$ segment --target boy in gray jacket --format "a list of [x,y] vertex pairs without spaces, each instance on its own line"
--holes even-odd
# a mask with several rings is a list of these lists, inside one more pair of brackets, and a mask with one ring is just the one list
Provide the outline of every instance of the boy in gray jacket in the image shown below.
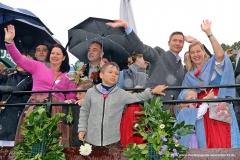
[[120,138],[120,123],[122,115],[123,110],[125,105],[141,101],[145,101],[153,97],[153,94],[166,95],[161,91],[166,90],[167,86],[161,85],[157,86],[153,89],[147,88],[141,93],[130,93],[124,90],[117,87],[116,84],[118,82],[119,72],[119,68],[117,64],[112,62],[106,64],[101,68],[100,77],[102,79],[102,83],[97,85],[92,88],[88,89],[81,108],[78,128],[79,135],[78,136],[80,141],[85,141],[95,146],[110,146],[119,142]]

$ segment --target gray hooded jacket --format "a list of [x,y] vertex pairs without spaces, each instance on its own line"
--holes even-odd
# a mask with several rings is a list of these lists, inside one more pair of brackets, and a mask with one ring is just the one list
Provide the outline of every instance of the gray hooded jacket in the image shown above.
[[78,128],[78,132],[85,131],[86,133],[84,138],[86,142],[96,146],[103,146],[117,142],[120,140],[120,122],[122,117],[122,113],[125,105],[135,103],[140,101],[144,101],[148,100],[153,97],[151,93],[149,88],[145,89],[142,93],[130,93],[120,88],[116,87],[108,94],[107,98],[104,98],[102,94],[100,90],[101,83],[92,88],[88,89],[81,108],[80,111],[80,116]]

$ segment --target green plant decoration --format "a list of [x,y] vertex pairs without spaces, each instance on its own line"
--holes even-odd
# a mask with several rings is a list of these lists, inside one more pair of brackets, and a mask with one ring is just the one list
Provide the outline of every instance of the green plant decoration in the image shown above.
[[23,131],[22,133],[24,137],[24,141],[21,142],[16,145],[13,149],[14,154],[15,156],[14,160],[65,160],[65,154],[61,151],[63,151],[64,147],[63,145],[58,145],[60,138],[61,134],[57,129],[60,122],[60,118],[64,117],[66,115],[62,113],[58,113],[51,117],[51,118],[47,116],[46,108],[43,106],[37,106],[34,110],[27,113],[27,117],[25,121],[26,126],[21,126],[21,127]]
[[73,120],[72,110],[72,106],[69,106],[68,109],[68,115],[66,117],[67,124],[72,124]]
[[171,117],[169,110],[163,111],[162,108],[162,103],[159,96],[155,99],[151,99],[151,103],[145,102],[143,107],[141,105],[142,111],[135,114],[141,114],[137,118],[136,123],[133,127],[135,131],[134,130],[134,134],[140,134],[147,143],[145,144],[140,144],[132,143],[128,144],[126,149],[123,151],[123,155],[131,160],[161,159],[162,160],[182,159],[186,153],[189,147],[183,146],[178,144],[178,140],[181,135],[191,134],[194,127],[193,125],[184,125],[184,121],[178,124],[176,118]]

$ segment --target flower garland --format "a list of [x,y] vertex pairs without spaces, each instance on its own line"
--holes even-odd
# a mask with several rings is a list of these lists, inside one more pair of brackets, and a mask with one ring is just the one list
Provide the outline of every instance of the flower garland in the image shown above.
[[145,102],[143,107],[141,105],[142,111],[140,112],[135,112],[136,114],[145,115],[137,117],[136,123],[133,127],[135,131],[133,134],[138,134],[142,136],[143,140],[147,140],[147,144],[140,144],[132,143],[128,144],[126,149],[123,151],[123,155],[131,159],[163,159],[168,160],[179,159],[183,158],[189,148],[180,144],[179,146],[178,139],[182,136],[180,135],[191,134],[194,127],[193,125],[184,125],[184,121],[178,124],[176,118],[170,116],[170,110],[162,111],[162,102],[160,101],[160,97],[155,98],[157,99],[152,99],[150,103]]

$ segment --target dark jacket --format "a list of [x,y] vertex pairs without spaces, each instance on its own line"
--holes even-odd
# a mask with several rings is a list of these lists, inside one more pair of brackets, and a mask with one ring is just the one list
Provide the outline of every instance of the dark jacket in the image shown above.
[[[176,56],[170,51],[166,51],[159,47],[157,47],[153,48],[147,45],[143,44],[143,43],[136,35],[133,30],[128,36],[126,36],[127,39],[132,46],[135,52],[143,54],[144,60],[150,62],[149,77],[145,85],[145,87],[153,88],[157,86],[157,85],[176,86],[181,86],[185,75],[185,71],[183,66],[181,62],[176,60]],[[177,99],[180,92],[180,90],[178,89],[168,89],[163,92],[167,95],[161,96],[161,100],[165,101],[166,100],[172,100]],[[169,104],[163,104],[163,109],[165,110],[167,109]]]
[[[88,62],[85,72],[84,70],[84,75],[88,77],[89,75],[89,64]],[[102,79],[98,76],[97,81],[94,81],[93,79],[93,83],[96,84],[102,83]],[[99,76],[100,71],[99,69],[98,74]]]
[[[78,126],[79,120],[80,108],[81,106],[72,105],[73,123],[72,121],[73,128],[72,133],[72,147],[80,147],[83,143],[83,142],[79,140],[78,135]],[[66,115],[63,119],[63,121],[66,125],[67,123],[66,118],[67,114],[68,116],[69,106],[63,106],[63,108],[62,112],[66,114]]]
[[[18,122],[20,116],[24,108],[24,105],[22,106],[5,107],[5,109],[1,110],[0,115],[0,124],[2,128],[0,131],[0,140],[3,140],[12,141],[15,139],[15,135]],[[26,72],[17,72],[14,74],[12,74],[8,76],[7,85],[3,86],[4,85],[0,85],[0,89],[2,92],[7,91],[11,92],[14,91],[31,91],[32,87],[32,78],[30,74]],[[28,94],[17,94],[3,93],[3,96],[1,101],[7,101],[7,104],[18,103],[26,103],[30,97],[30,93]]]

